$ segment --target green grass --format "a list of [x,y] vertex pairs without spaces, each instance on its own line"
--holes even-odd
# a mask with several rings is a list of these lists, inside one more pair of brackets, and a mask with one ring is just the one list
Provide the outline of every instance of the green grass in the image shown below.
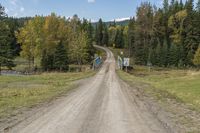
[[[148,69],[144,67],[137,67],[132,74],[128,74],[122,71],[118,71],[118,75],[124,80],[133,85],[137,85],[146,88],[145,91],[152,94],[157,98],[160,100],[166,100],[166,98],[171,98],[177,100],[178,102],[182,102],[188,105],[193,109],[200,111],[200,73],[194,71],[178,70],[153,70],[150,72],[148,72]],[[144,82],[145,83],[149,85],[149,87],[144,86]]]
[[52,100],[54,98],[66,93],[68,91],[76,86],[73,81],[74,81],[91,76],[95,74],[95,72],[89,71],[85,72],[79,73],[46,73],[41,75],[25,76],[0,76],[0,118],[6,118],[10,116],[15,115],[16,112],[22,108],[27,108],[32,107],[41,103]]

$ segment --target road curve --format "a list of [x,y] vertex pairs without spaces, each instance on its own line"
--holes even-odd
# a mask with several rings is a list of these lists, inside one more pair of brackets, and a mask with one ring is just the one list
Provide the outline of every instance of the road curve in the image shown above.
[[100,47],[98,47],[106,51],[107,55],[107,58],[103,65],[101,69],[94,77],[89,79],[74,91],[64,98],[58,103],[48,108],[41,116],[33,118],[29,120],[24,121],[12,128],[9,132],[12,133],[167,133],[166,129],[162,125],[146,108],[142,108],[138,106],[134,99],[128,91],[127,87],[117,76],[115,71],[116,69],[115,60],[113,54],[109,49]]

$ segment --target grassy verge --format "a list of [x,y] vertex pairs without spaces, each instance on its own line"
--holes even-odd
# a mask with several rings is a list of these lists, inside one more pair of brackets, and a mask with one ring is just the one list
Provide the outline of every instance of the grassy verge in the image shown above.
[[[143,88],[145,92],[146,92],[156,97],[158,100],[163,101],[169,99],[173,99],[179,102],[187,104],[190,107],[195,110],[200,111],[200,72],[193,71],[187,70],[183,70],[163,68],[155,68],[157,67],[152,68],[150,72],[149,71],[148,67],[142,66],[138,66],[134,65],[134,70],[132,71],[128,74],[122,71],[117,71],[117,72],[121,79],[122,79],[130,84],[139,88]],[[120,49],[116,49],[110,48],[114,54],[115,56],[119,55],[122,50],[124,53],[124,57],[127,52],[125,52],[127,50]],[[134,64],[134,60],[132,59],[130,65]]]
[[138,69],[136,68],[132,74],[128,74],[122,71],[118,71],[118,75],[124,80],[131,84],[142,86],[144,86],[144,83],[149,85],[147,86],[149,87],[144,87],[144,90],[148,93],[152,94],[159,100],[174,99],[179,102],[182,102],[188,105],[193,109],[200,111],[200,73],[192,71],[180,70],[153,70],[150,72],[148,72],[148,68],[142,67],[138,67]]
[[5,118],[15,114],[15,112],[21,108],[32,107],[38,104],[51,100],[56,97],[60,95],[65,93],[71,89],[75,87],[74,81],[91,76],[95,74],[95,72],[89,71],[85,72],[79,73],[48,73],[40,75],[26,76],[0,76],[0,118]]

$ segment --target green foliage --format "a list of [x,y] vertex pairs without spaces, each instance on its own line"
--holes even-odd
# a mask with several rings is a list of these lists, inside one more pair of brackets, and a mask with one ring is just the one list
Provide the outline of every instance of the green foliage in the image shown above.
[[0,4],[0,72],[1,74],[1,69],[2,65],[4,67],[8,67],[10,69],[15,66],[13,62],[13,58],[14,58],[12,55],[12,46],[11,48],[12,38],[10,36],[11,32],[10,34],[10,28],[5,22],[5,17],[6,15],[4,11],[4,6],[3,8]]
[[121,28],[119,29],[117,29],[115,40],[115,48],[123,48],[124,46],[124,42],[123,33],[123,29]]
[[133,54],[135,51],[135,45],[134,47],[135,43],[135,18],[132,18],[129,22],[127,36],[128,46],[129,52],[129,56],[133,56]]
[[172,66],[177,66],[178,65],[177,61],[178,63],[178,55],[177,51],[178,51],[177,45],[172,44],[170,48],[170,52],[169,50],[170,54],[170,60],[169,64]]
[[147,2],[143,3],[138,7],[136,19],[134,23],[129,22],[128,36],[129,42],[130,47],[131,45],[131,50],[133,54],[132,56],[135,60],[135,63],[145,65],[149,60],[154,65],[162,67],[169,67],[171,66],[176,67],[180,67],[193,66],[192,60],[197,49],[200,43],[200,24],[199,26],[200,19],[198,9],[198,2],[197,5],[196,12],[194,8],[194,0],[189,0],[184,4],[182,0],[178,1],[172,0],[170,5],[168,0],[163,0],[163,8],[158,9]]
[[17,41],[21,44],[22,51],[21,52],[21,56],[25,58],[29,61],[29,69],[33,69],[34,65],[35,59],[36,58],[41,56],[42,44],[44,44],[43,39],[43,35],[44,35],[42,30],[44,23],[43,18],[37,16],[33,19],[28,21],[25,25],[25,26],[20,29],[20,32],[16,32]]
[[55,64],[54,65],[56,70],[61,70],[59,71],[68,70],[68,60],[69,62],[68,58],[68,54],[66,50],[66,49],[62,43],[63,42],[60,42],[56,49],[55,54],[55,58],[54,56],[55,60]]
[[199,47],[195,54],[193,61],[193,62],[196,66],[200,67],[200,49]]
[[107,45],[108,47],[109,39],[108,29],[106,25],[104,25],[103,39],[102,42],[103,45]]
[[21,44],[22,48],[21,55],[27,59],[30,63],[30,68],[32,69],[35,67],[37,67],[34,60],[36,59],[40,59],[42,68],[46,71],[55,70],[64,71],[62,70],[67,70],[69,63],[74,63],[80,65],[87,63],[90,63],[93,58],[94,54],[93,41],[93,27],[85,18],[82,24],[80,20],[76,14],[71,20],[67,20],[64,18],[57,16],[54,12],[52,14],[46,17],[41,17],[37,16],[27,22],[24,27],[23,27],[16,33],[17,41]]
[[169,22],[169,29],[170,27],[173,31],[173,34],[172,32],[171,37],[173,41],[173,43],[178,45],[181,44],[182,40],[183,40],[183,36],[182,36],[184,29],[183,25],[185,20],[186,20],[187,16],[188,15],[186,10],[182,10],[184,11],[180,11],[174,15],[172,15],[169,19],[168,24]]
[[151,49],[151,43],[152,39],[149,37],[152,35],[153,19],[153,8],[150,3],[146,2],[144,4],[143,2],[139,8],[138,6],[137,13],[137,17],[135,25],[135,40],[134,55],[136,59],[136,63],[139,64],[143,65],[147,64],[147,62],[149,54],[149,49]]
[[100,19],[97,26],[96,33],[96,41],[98,45],[103,45],[103,31],[104,27],[103,24],[102,19]]
[[90,21],[88,24],[87,22],[87,30],[85,32],[87,33],[88,37],[87,46],[86,47],[88,55],[88,60],[87,58],[88,62],[91,62],[93,59],[95,53],[95,49],[93,46],[94,37],[93,39],[94,30],[92,25]]
[[[9,28],[10,34],[9,32],[10,42],[9,47],[12,57],[16,56],[21,48],[21,56],[25,57],[30,63],[30,68],[36,67],[35,60],[40,60],[44,70],[50,70],[55,69],[55,63],[56,49],[61,41],[69,57],[68,62],[81,65],[85,63],[89,63],[93,60],[95,51],[93,45],[94,40],[99,45],[110,46],[118,48],[125,48],[127,52],[127,56],[134,58],[135,63],[145,65],[150,61],[155,65],[163,67],[168,67],[173,66],[178,67],[193,66],[194,62],[192,61],[200,43],[200,0],[197,1],[196,7],[194,7],[194,0],[187,0],[184,4],[182,0],[171,0],[171,4],[168,0],[163,0],[163,7],[158,9],[149,2],[144,2],[137,8],[136,17],[126,21],[120,22],[103,22],[101,18],[97,23],[88,22],[85,18],[82,22],[76,14],[72,19],[66,19],[56,15],[55,13],[45,17],[23,18],[17,19],[7,18],[3,7],[0,8],[1,19],[7,20],[4,22]],[[19,31],[15,37],[14,36],[14,31]],[[26,22],[24,27],[22,22]],[[77,51],[82,53],[78,55]],[[21,44],[19,48],[18,42]],[[19,30],[18,27],[22,27]]]
[[196,8],[197,11],[200,15],[200,0],[198,0]]

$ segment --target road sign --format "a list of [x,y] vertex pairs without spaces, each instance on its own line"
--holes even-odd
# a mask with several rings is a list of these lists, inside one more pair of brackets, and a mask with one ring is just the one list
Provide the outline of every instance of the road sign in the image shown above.
[[130,59],[128,58],[124,58],[124,66],[128,67],[130,62]]
[[95,64],[99,66],[102,62],[101,61],[101,57],[97,57],[95,60]]

